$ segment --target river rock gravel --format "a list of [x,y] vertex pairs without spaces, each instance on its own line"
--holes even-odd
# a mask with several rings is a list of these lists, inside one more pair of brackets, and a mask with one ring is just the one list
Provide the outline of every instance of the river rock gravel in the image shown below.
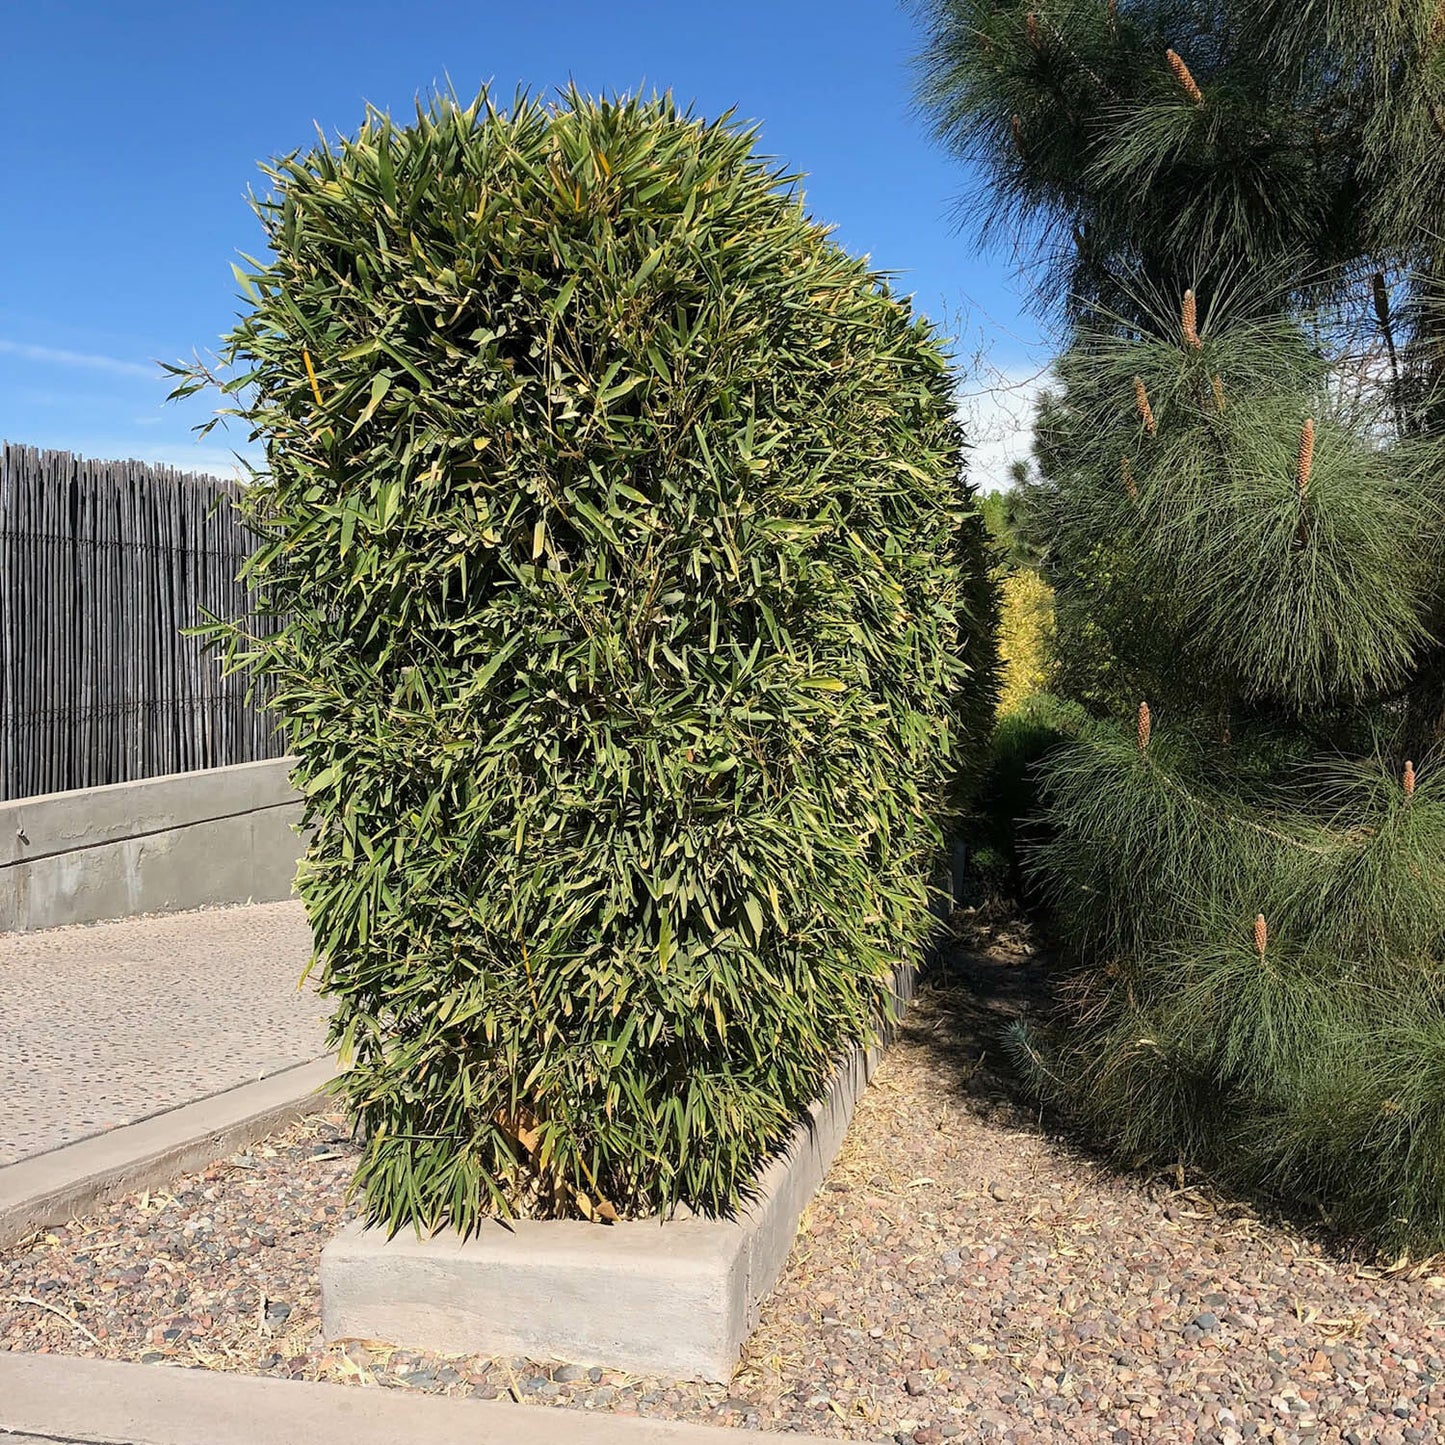
[[925,986],[858,1109],[848,1137],[729,1387],[682,1385],[554,1361],[437,1358],[372,1340],[327,1346],[319,1339],[318,1252],[352,1212],[345,1193],[355,1151],[338,1116],[320,1115],[238,1156],[0,1253],[0,1348],[83,1354],[477,1397],[877,1441],[1124,1442],[1432,1442],[1445,1436],[1445,1263],[1373,1264],[1177,1177],[1127,1177],[1051,1135],[1013,1101],[999,1061],[999,1026],[1032,1005],[1042,979],[1026,948],[1002,943],[980,952],[957,951]]

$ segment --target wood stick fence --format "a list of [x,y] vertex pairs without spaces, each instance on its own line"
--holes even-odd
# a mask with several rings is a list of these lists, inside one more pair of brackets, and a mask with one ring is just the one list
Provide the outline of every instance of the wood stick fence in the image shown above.
[[202,622],[202,611],[229,618],[247,612],[246,588],[235,579],[251,545],[230,507],[240,485],[130,461],[103,461],[0,443],[0,800],[279,756],[282,747],[268,718],[246,698],[246,679],[223,676],[219,658],[180,630]]

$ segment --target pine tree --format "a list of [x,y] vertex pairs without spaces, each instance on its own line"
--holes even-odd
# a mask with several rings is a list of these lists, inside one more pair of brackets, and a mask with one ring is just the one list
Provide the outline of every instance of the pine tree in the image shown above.
[[1026,254],[1045,304],[1126,303],[1142,290],[1171,295],[1255,268],[1290,267],[1298,290],[1339,289],[1373,259],[1386,269],[1420,262],[1445,193],[1445,11],[1433,0],[1059,0],[921,0],[928,36],[920,62],[919,98],[943,144],[976,167],[983,180],[966,207],[986,233],[1016,242]]
[[1042,480],[1029,489],[1046,572],[1056,591],[1060,681],[1102,719],[1091,733],[1049,755],[1042,779],[1046,825],[1033,863],[1073,960],[1058,1029],[1019,1043],[1040,1086],[1130,1160],[1187,1161],[1275,1197],[1317,1203],[1383,1248],[1445,1245],[1445,681],[1445,292],[1433,224],[1445,191],[1445,4],[1305,0],[933,0],[921,93],[942,137],[984,177],[971,208],[986,232],[1009,228],[1044,281],[1038,301],[1069,321],[1069,338],[1035,436]]

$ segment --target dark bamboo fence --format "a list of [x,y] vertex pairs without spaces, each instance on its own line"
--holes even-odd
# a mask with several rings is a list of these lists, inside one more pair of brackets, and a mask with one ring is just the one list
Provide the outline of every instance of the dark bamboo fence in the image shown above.
[[251,545],[231,510],[239,485],[135,462],[98,460],[0,443],[0,800],[275,757],[282,750],[271,723],[247,697],[244,677],[223,677],[219,659],[181,631],[202,621],[202,612],[231,617],[247,611],[245,587],[235,579]]

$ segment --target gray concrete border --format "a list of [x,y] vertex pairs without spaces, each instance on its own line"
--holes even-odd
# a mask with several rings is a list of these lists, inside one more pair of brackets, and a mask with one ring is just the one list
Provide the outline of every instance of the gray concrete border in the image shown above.
[[328,1057],[286,1069],[253,1082],[0,1168],[0,1247],[6,1247],[47,1225],[63,1223],[118,1195],[167,1184],[178,1175],[233,1154],[301,1117],[325,1107],[329,1100],[318,1091],[336,1074],[335,1060]]
[[[105,1360],[0,1352],[0,1430],[55,1441],[105,1442],[109,1445],[672,1445],[720,1445],[737,1435],[707,1426],[608,1415],[603,1412],[424,1396],[402,1390],[280,1380]],[[826,1445],[819,1437],[787,1434],[788,1445]]]
[[[763,1169],[753,1201],[734,1219],[710,1220],[696,1216],[630,1221],[608,1226],[568,1221],[488,1222],[466,1242],[449,1230],[427,1239],[351,1224],[324,1248],[321,1261],[323,1332],[328,1339],[376,1339],[444,1354],[520,1355],[685,1379],[728,1381],[758,1310],[788,1258],[802,1214],[827,1173],[881,1051],[859,1049],[841,1065],[829,1089],[799,1125],[788,1148]],[[895,981],[900,1002],[911,996],[915,974],[907,969]]]
[[289,896],[303,842],[294,829],[301,816],[301,801],[288,780],[293,759],[285,758],[0,802],[0,932],[33,930],[152,912],[176,911],[226,903],[279,901]]

